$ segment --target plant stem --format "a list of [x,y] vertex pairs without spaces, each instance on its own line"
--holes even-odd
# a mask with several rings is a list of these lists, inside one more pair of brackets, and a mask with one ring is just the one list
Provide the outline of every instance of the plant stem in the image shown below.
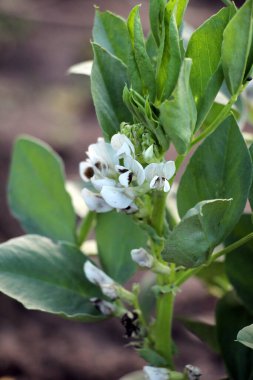
[[[166,359],[169,367],[173,370],[173,363],[172,340],[171,333],[174,301],[174,297],[173,293],[162,294],[162,293],[158,295],[157,304],[157,308],[156,313],[157,317],[152,329],[152,334],[154,338],[155,346],[156,351]],[[166,198],[167,194],[161,191],[157,191],[154,196],[154,206],[152,218],[152,225],[156,231],[159,236],[163,236],[164,224],[165,218],[165,214]],[[166,285],[170,282],[171,276],[161,274],[157,276],[157,283],[160,285]],[[161,252],[163,247],[153,244],[153,252],[157,259],[161,261]],[[174,272],[174,266],[173,269]]]
[[230,112],[231,108],[236,101],[238,97],[239,94],[235,94],[237,95],[232,96],[228,103],[226,105],[213,122],[201,133],[192,141],[191,146],[192,147],[197,143],[199,142],[215,131],[218,126],[226,119]]
[[212,255],[210,259],[210,263],[214,262],[215,261],[222,256],[227,254],[233,251],[253,239],[253,233],[251,233],[246,236],[242,238],[234,243],[226,247],[222,250]]
[[78,231],[78,235],[77,237],[78,241],[78,245],[81,246],[82,244],[86,239],[91,229],[93,222],[95,219],[96,213],[91,211],[90,210],[82,221]]

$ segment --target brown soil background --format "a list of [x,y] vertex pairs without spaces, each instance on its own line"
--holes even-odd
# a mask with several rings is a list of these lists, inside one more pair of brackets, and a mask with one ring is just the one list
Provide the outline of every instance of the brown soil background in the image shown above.
[[[67,69],[75,63],[91,58],[90,38],[94,12],[92,0],[0,0],[0,173],[0,242],[22,234],[17,222],[10,215],[6,202],[6,184],[13,141],[18,134],[30,134],[46,141],[61,155],[65,163],[68,178],[77,179],[79,161],[83,159],[87,146],[97,138],[100,134],[91,99],[88,78],[81,76],[66,76]],[[24,310],[23,306],[3,295],[0,295],[0,378],[6,378],[28,380],[118,380],[120,376],[142,367],[143,363],[131,349],[125,347],[122,328],[117,320],[87,325],[61,319],[51,315]],[[176,323],[174,331],[174,336],[179,348],[177,364],[180,369],[189,362],[201,366],[204,380],[218,379],[225,372],[217,356],[212,354],[207,347]],[[214,299],[206,296],[205,292],[197,281],[190,281],[178,297],[176,308],[177,314],[194,316],[210,320],[215,303]],[[222,6],[219,0],[190,0],[190,6],[187,12],[187,21],[195,27]],[[96,4],[103,10],[109,9],[125,17],[137,1],[97,0]],[[143,1],[142,12],[145,28],[148,27],[147,1]]]

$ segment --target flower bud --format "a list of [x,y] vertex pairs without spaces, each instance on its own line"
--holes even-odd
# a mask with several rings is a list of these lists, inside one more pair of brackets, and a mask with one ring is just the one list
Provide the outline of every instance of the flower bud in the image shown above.
[[140,248],[138,249],[133,249],[131,252],[131,256],[133,261],[139,265],[140,267],[149,268],[149,269],[153,266],[154,260],[154,259],[144,248]]
[[112,315],[115,311],[116,310],[115,305],[107,301],[98,299],[99,298],[91,298],[90,300],[97,310],[102,314],[106,316],[108,316]]
[[92,283],[96,285],[100,286],[101,290],[102,290],[103,294],[112,299],[116,299],[118,295],[117,296],[117,291],[115,282],[100,269],[93,264],[89,261],[86,261],[84,265],[84,272],[88,280]]
[[202,374],[199,368],[189,364],[185,366],[185,372],[187,375],[189,380],[199,380],[199,379]]

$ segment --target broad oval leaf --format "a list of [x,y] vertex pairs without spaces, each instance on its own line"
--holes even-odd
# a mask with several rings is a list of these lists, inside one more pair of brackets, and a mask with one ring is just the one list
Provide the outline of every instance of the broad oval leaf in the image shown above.
[[216,319],[218,340],[221,350],[222,356],[228,370],[228,372],[232,379],[239,380],[252,380],[253,360],[253,351],[235,341],[239,330],[252,322],[252,317],[238,300],[233,293],[228,293],[218,302],[216,310]]
[[127,64],[129,52],[130,44],[126,21],[122,18],[108,11],[102,12],[98,9],[96,9],[94,24],[93,29],[93,38],[94,42],[102,47],[110,53],[120,59],[126,64]]
[[110,140],[111,136],[119,131],[121,122],[132,122],[132,117],[124,103],[122,98],[124,86],[128,83],[127,69],[123,62],[108,52],[100,46],[94,43],[93,42],[94,60],[91,76],[91,87],[92,95],[98,120],[105,136],[107,140]]
[[[252,42],[253,26],[253,0],[247,0],[241,8],[237,12],[227,26],[224,32],[224,39],[222,47],[222,62],[223,70],[226,81],[226,83],[231,94],[236,94],[242,84],[247,70],[248,60]],[[252,63],[252,56],[251,59],[251,65]]]
[[55,244],[47,238],[34,235],[26,235],[26,236],[13,239],[5,243],[0,245],[0,291],[17,300],[23,304],[27,309],[39,310],[85,321],[94,321],[101,318],[96,311],[89,300],[92,297],[100,296],[99,289],[87,281],[84,275],[83,268],[84,262],[87,260],[77,247],[68,243],[61,243]]
[[247,326],[240,330],[237,336],[237,340],[244,345],[252,349],[253,349],[253,324],[252,324],[248,326]]
[[171,139],[178,153],[183,155],[187,150],[191,140],[195,125],[197,116],[196,110],[190,86],[189,85],[189,80],[191,68],[191,59],[185,59],[182,65],[176,87],[172,94],[172,100],[167,100],[160,105],[160,115],[159,119],[167,136]]
[[[247,308],[253,313],[253,295],[252,297],[253,281],[252,271],[253,263],[253,251],[252,240],[227,255],[225,263],[226,272],[230,281],[234,287],[238,295],[244,303]],[[245,213],[241,218],[239,222],[234,229],[232,233],[228,238],[226,244],[230,244],[235,242],[253,232],[253,227],[251,219],[251,215]]]
[[126,282],[134,273],[136,270],[136,265],[131,258],[130,251],[136,248],[145,247],[147,243],[147,235],[133,220],[130,216],[122,213],[111,212],[104,214],[98,214],[97,218],[96,235],[98,247],[98,251],[101,264],[106,273],[116,281],[122,283]]
[[193,208],[189,210],[178,225],[169,234],[168,238],[165,242],[165,248],[163,254],[165,260],[187,267],[196,267],[201,265],[207,261],[214,247],[219,244],[223,237],[220,230],[220,226],[223,222],[229,209],[231,204],[231,200],[219,199],[215,200],[205,201],[199,203]]
[[177,202],[179,213],[181,217],[192,207],[200,201],[219,198],[224,199],[233,199],[231,206],[227,213],[220,228],[220,233],[224,236],[230,233],[239,219],[244,209],[247,199],[252,177],[252,168],[251,159],[246,145],[236,122],[232,116],[225,120],[215,132],[207,138],[197,149],[193,155],[183,175],[178,189]]
[[197,127],[199,127],[209,110],[220,88],[224,78],[221,66],[221,49],[223,38],[223,33],[225,28],[231,17],[235,12],[234,6],[223,8],[223,9],[209,19],[196,30],[192,35],[189,42],[186,53],[186,56],[192,59],[192,67],[190,79],[190,84],[197,107],[198,111],[198,120]]
[[65,240],[71,242],[75,242],[76,238],[75,233],[75,227],[76,219],[70,197],[65,188],[64,168],[61,160],[57,154],[47,145],[35,139],[28,137],[21,137],[15,142],[11,166],[8,188],[8,199],[10,207],[13,213],[27,232],[32,233],[40,234],[56,240]]

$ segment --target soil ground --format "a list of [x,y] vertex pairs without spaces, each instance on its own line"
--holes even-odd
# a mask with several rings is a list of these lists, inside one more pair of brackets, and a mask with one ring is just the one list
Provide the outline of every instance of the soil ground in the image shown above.
[[[56,149],[65,162],[68,178],[78,178],[78,162],[83,159],[87,147],[100,133],[91,100],[88,77],[70,77],[65,74],[71,65],[91,57],[90,40],[94,12],[92,0],[0,0],[0,7],[0,161],[0,242],[23,233],[9,212],[6,201],[6,185],[12,145],[16,136],[20,134],[30,134],[46,141]],[[125,347],[126,343],[122,337],[123,331],[118,321],[107,321],[97,325],[93,324],[85,325],[38,312],[27,311],[19,304],[5,296],[0,295],[0,378],[26,380],[118,380],[120,376],[142,367],[143,361],[129,348]],[[174,335],[179,347],[177,365],[181,367],[189,362],[198,365],[203,369],[203,380],[215,380],[224,372],[220,361],[206,347],[176,323]],[[208,319],[214,307],[214,299],[206,297],[202,287],[193,280],[180,294],[176,308],[177,314],[200,316]],[[203,1],[191,0],[186,19],[195,27],[221,7],[221,1]],[[135,1],[101,0],[95,2],[103,9],[109,9],[126,17]],[[142,15],[144,20],[148,19],[147,2],[143,0]]]

